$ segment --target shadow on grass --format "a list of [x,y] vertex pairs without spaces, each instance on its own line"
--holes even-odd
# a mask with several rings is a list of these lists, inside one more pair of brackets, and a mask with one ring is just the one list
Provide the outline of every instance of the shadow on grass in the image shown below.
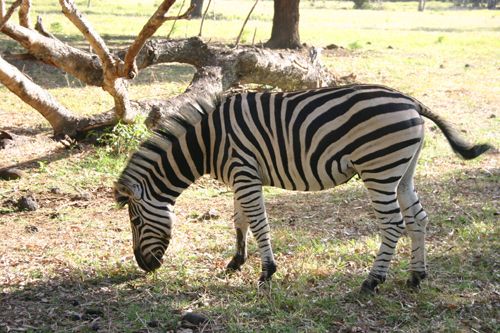
[[[439,180],[421,177],[417,180],[422,198],[431,217],[431,250],[429,255],[430,277],[419,294],[411,291],[404,286],[407,276],[408,258],[396,258],[388,280],[381,288],[381,294],[374,297],[360,297],[357,291],[366,274],[351,268],[347,257],[340,258],[346,265],[334,268],[299,270],[299,259],[293,255],[278,260],[293,260],[289,274],[280,266],[271,292],[257,292],[254,281],[238,281],[239,275],[219,278],[213,270],[193,271],[194,285],[185,281],[185,276],[176,271],[174,266],[160,269],[156,277],[146,277],[131,264],[124,267],[106,266],[97,270],[90,266],[77,269],[63,269],[50,279],[29,283],[0,286],[0,329],[22,328],[38,332],[90,331],[96,329],[111,332],[162,332],[178,329],[181,313],[189,308],[207,314],[213,322],[201,331],[266,332],[327,331],[370,332],[468,331],[472,328],[477,331],[495,332],[498,303],[498,231],[494,198],[498,198],[499,169],[485,170],[479,168],[442,175]],[[349,240],[365,235],[372,235],[377,226],[370,219],[371,209],[362,186],[340,187],[334,192],[302,193],[274,193],[267,198],[271,218],[276,217],[271,229],[281,229],[289,235],[288,243],[295,241],[291,236],[299,232],[306,236],[299,241],[324,237],[326,228],[334,231],[331,237],[348,244]],[[359,256],[360,263],[368,269],[372,259],[366,255]],[[318,263],[325,259],[326,253],[316,252]],[[351,230],[346,234],[335,232],[347,225]],[[323,218],[336,214],[342,219],[327,220]],[[372,226],[364,228],[360,222],[365,219]]]
[[72,155],[75,152],[81,152],[81,150],[73,149],[60,148],[44,156],[25,161],[21,163],[17,163],[0,167],[0,169],[7,169],[14,168],[26,171],[28,169],[38,168],[42,162],[46,164],[65,159]]
[[[377,225],[366,189],[360,180],[351,180],[350,185],[342,185],[334,189],[320,192],[281,192],[276,194],[266,195],[266,205],[271,224],[271,229],[276,228],[289,227],[293,230],[300,230],[307,233],[318,231],[317,235],[324,236],[330,233],[334,236],[350,239],[370,235],[377,231]],[[417,176],[415,182],[420,199],[429,216],[429,227],[431,232],[448,233],[450,228],[459,227],[478,220],[482,220],[489,224],[494,224],[499,213],[498,200],[500,193],[500,169],[495,168],[488,170],[481,168],[453,171],[441,175],[439,180]]]
[[419,293],[404,287],[406,273],[397,268],[377,296],[363,296],[358,293],[358,288],[364,276],[351,275],[348,270],[322,274],[309,274],[292,279],[276,278],[270,291],[257,291],[255,284],[244,283],[236,286],[232,280],[238,276],[229,276],[226,280],[213,277],[205,285],[190,286],[174,275],[161,269],[156,278],[147,277],[132,266],[119,269],[109,267],[97,272],[89,267],[90,272],[64,269],[59,277],[14,287],[1,285],[0,327],[7,330],[24,329],[40,332],[94,331],[119,332],[164,332],[179,329],[181,314],[189,309],[208,317],[211,323],[195,331],[212,332],[296,332],[301,331],[334,332],[415,332],[440,330],[473,329],[485,332],[495,332],[495,307],[498,301],[495,291],[495,272],[499,269],[489,261],[497,256],[490,239],[484,245],[480,260],[474,255],[471,260],[469,249],[461,248],[451,252],[434,253],[432,265],[441,269],[433,274]]

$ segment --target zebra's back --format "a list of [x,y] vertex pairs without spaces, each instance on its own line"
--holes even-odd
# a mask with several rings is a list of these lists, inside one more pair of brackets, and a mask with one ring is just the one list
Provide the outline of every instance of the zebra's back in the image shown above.
[[[415,100],[389,88],[370,85],[357,85],[338,88],[328,88],[288,93],[249,93],[233,95],[224,100],[219,108],[222,131],[226,135],[234,153],[243,157],[242,159],[258,168],[263,185],[271,185],[287,189],[311,191],[334,187],[347,181],[355,174],[369,173],[374,177],[383,177],[387,170],[394,168],[411,158],[418,149],[423,136],[422,120],[418,112],[419,105]],[[228,145],[221,145],[219,149],[226,149]]]

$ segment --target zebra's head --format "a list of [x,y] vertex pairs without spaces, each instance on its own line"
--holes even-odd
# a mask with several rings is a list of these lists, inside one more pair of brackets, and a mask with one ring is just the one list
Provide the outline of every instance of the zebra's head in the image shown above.
[[153,271],[160,267],[162,263],[162,258],[170,242],[172,224],[175,219],[171,205],[156,201],[146,194],[142,185],[133,181],[120,179],[115,185],[115,200],[121,207],[128,205],[129,216],[131,223],[134,254],[139,267],[147,272]]

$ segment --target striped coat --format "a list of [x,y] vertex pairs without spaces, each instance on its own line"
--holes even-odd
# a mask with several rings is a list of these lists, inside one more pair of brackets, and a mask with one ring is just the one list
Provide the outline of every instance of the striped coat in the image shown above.
[[392,89],[374,85],[350,85],[350,86],[283,93],[246,93],[229,96],[216,103],[200,101],[170,117],[165,127],[144,144],[132,156],[116,184],[116,197],[121,204],[128,204],[133,233],[134,251],[139,266],[148,272],[158,268],[171,236],[173,214],[172,207],[182,191],[205,173],[231,187],[234,191],[236,251],[227,269],[238,270],[247,258],[247,232],[249,228],[258,243],[262,262],[261,284],[269,279],[276,270],[262,190],[263,184],[291,190],[314,191],[331,188],[346,182],[356,174],[362,179],[368,191],[381,231],[381,246],[369,275],[362,285],[362,291],[371,292],[384,280],[398,240],[406,227],[412,242],[411,274],[407,284],[417,288],[426,274],[426,265],[424,241],[427,218],[414,189],[413,178],[424,135],[423,116],[435,122],[445,135],[454,151],[465,159],[474,158],[488,149],[489,145],[471,145],[462,140],[448,124],[416,100]]

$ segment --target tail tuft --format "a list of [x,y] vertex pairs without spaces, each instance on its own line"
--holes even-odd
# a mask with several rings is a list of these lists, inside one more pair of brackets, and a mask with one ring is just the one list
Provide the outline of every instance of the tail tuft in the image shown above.
[[493,148],[494,147],[488,144],[479,144],[471,147],[461,147],[457,146],[453,147],[456,153],[457,152],[463,159],[467,160],[470,160],[475,158],[479,156],[485,152]]
[[419,113],[423,116],[433,121],[441,130],[451,146],[454,152],[464,159],[469,160],[473,159],[479,156],[494,147],[488,144],[481,144],[473,145],[465,141],[449,123],[437,115],[432,112],[426,107],[424,105],[417,101],[417,103],[420,108]]

